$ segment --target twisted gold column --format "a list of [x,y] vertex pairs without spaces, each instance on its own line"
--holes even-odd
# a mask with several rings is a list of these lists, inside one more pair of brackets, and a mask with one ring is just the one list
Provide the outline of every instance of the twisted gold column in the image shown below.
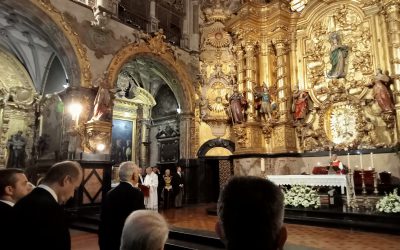
[[250,122],[256,121],[255,120],[254,99],[253,94],[253,90],[255,83],[255,69],[256,71],[255,64],[256,60],[255,55],[255,47],[253,43],[247,43],[245,47],[245,52],[246,71],[245,69],[246,75],[245,82],[246,84],[245,88],[246,94],[246,100],[247,100],[249,104],[249,108],[247,110],[247,121]]
[[236,45],[235,47],[234,45],[234,52],[236,56],[237,62],[237,81],[238,89],[241,93],[243,91],[244,73],[245,75],[244,68],[244,52],[241,46],[240,45]]
[[273,134],[273,153],[296,151],[296,145],[294,128],[290,123],[290,116],[289,103],[290,91],[291,87],[289,73],[290,75],[289,67],[290,63],[289,52],[289,44],[287,38],[279,37],[272,40],[274,46],[275,46],[277,58],[277,67],[276,71],[277,83],[277,97],[279,117],[278,124],[275,128]]
[[288,74],[289,76],[289,52],[288,43],[287,39],[282,38],[273,39],[273,45],[275,46],[277,54],[277,67],[276,71],[277,79],[278,101],[279,121],[282,122],[288,122],[289,118],[288,101],[288,95],[290,88],[290,84]]

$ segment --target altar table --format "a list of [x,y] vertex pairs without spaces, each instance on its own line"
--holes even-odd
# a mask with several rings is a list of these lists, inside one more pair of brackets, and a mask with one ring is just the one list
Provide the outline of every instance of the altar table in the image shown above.
[[296,185],[319,186],[336,186],[341,187],[341,193],[344,194],[344,189],[346,186],[346,192],[348,187],[347,182],[346,175],[270,175],[266,177],[268,179],[277,185]]

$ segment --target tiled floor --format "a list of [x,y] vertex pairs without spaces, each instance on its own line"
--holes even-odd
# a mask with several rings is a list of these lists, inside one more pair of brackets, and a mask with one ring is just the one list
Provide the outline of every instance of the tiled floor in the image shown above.
[[[360,232],[356,231],[341,229],[325,228],[292,224],[286,224],[288,231],[288,250],[301,249],[319,249],[334,250],[338,249],[355,250],[370,250],[374,249],[385,250],[400,250],[400,236],[375,233]],[[180,209],[172,209],[160,212],[164,215],[171,226],[178,227],[209,231],[214,231],[214,225],[218,217],[207,215],[206,211],[207,205],[192,207],[187,207]],[[72,250],[98,250],[97,241],[97,235],[94,234],[72,231]]]

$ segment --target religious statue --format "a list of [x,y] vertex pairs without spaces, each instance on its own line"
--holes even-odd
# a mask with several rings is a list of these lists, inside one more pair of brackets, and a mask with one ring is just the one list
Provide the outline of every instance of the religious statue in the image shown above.
[[233,123],[237,123],[239,124],[243,122],[244,122],[244,116],[243,112],[244,110],[244,106],[246,102],[243,95],[239,92],[237,88],[235,88],[233,94],[229,97],[229,101],[230,109],[229,108],[231,118],[232,118]]
[[330,56],[331,70],[327,73],[328,78],[333,78],[335,79],[344,78],[346,74],[345,69],[345,63],[348,53],[348,46],[344,45],[341,45],[341,43],[339,35],[337,32],[333,32],[330,36],[331,47]]
[[261,91],[258,91],[256,88],[254,91],[255,95],[256,103],[259,102],[258,103],[255,108],[256,108],[264,119],[266,119],[265,115],[266,116],[268,116],[268,118],[272,118],[272,112],[274,108],[271,102],[271,98],[269,90],[265,83],[264,84]]
[[106,120],[110,117],[107,116],[111,113],[110,112],[111,98],[108,89],[102,88],[104,87],[99,86],[99,87],[94,103],[94,107],[93,116],[90,120]]
[[311,103],[309,95],[306,91],[299,90],[297,85],[296,86],[292,96],[293,100],[292,103],[292,107],[293,117],[295,121],[299,121],[300,120],[305,119],[311,107]]
[[391,82],[391,80],[389,76],[385,74],[383,74],[381,69],[377,69],[377,73],[375,77],[373,82],[369,85],[373,85],[373,89],[374,97],[380,107],[384,113],[393,113],[394,109],[394,105],[392,96],[390,92],[390,88],[389,86]]
[[94,6],[93,9],[93,13],[95,21],[93,21],[91,22],[91,26],[98,28],[102,29],[100,30],[105,30],[106,28],[106,26],[109,21],[109,14],[105,11],[107,11],[104,7],[100,6]]
[[26,139],[22,136],[23,132],[19,130],[16,134],[12,135],[8,143],[8,146],[10,150],[9,161],[9,167],[20,168],[24,168],[25,155],[25,151]]

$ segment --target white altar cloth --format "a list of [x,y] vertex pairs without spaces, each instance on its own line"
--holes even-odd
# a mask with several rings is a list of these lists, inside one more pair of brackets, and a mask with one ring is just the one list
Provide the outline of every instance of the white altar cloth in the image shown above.
[[268,179],[277,185],[296,185],[319,186],[336,186],[341,187],[341,193],[344,194],[344,188],[347,187],[347,182],[346,175],[268,175],[267,178]]

